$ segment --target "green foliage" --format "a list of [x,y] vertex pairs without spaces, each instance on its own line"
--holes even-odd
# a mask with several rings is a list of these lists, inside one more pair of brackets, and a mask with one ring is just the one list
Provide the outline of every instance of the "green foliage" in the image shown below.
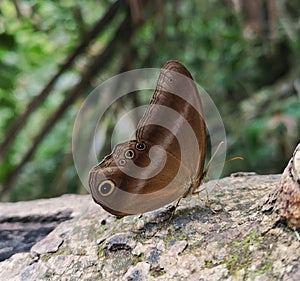
[[[260,94],[253,93],[268,86],[291,72],[296,68],[296,78],[299,73],[299,37],[295,36],[300,32],[294,27],[295,19],[278,18],[278,38],[271,41],[267,38],[245,38],[243,32],[243,19],[221,1],[203,1],[179,1],[176,10],[170,2],[164,6],[167,16],[155,22],[148,22],[139,37],[137,45],[142,56],[147,56],[154,36],[162,42],[158,41],[153,48],[151,58],[159,66],[169,59],[176,59],[188,66],[197,82],[209,93],[219,109],[227,130],[229,146],[228,151],[228,159],[238,155],[244,157],[244,161],[236,161],[225,165],[224,175],[237,170],[253,170],[259,173],[277,173],[282,172],[299,138],[300,123],[299,114],[300,102],[294,89],[289,89],[283,98],[277,89],[271,89],[262,105],[255,103]],[[283,128],[279,131],[270,125],[275,122],[279,108],[282,119],[291,119],[281,124]],[[255,117],[249,117],[250,112],[244,110],[244,103],[252,103]],[[286,134],[290,122],[295,124],[293,131]],[[279,25],[284,21],[284,29]],[[288,5],[297,5],[294,1]],[[288,79],[286,83],[292,83]],[[288,38],[289,33],[292,37]]]
[[[57,1],[18,1],[21,13],[18,17],[13,1],[3,1],[0,4],[0,137],[1,142],[16,116],[23,112],[30,101],[36,97],[59,67],[82,36],[79,32],[78,9],[86,19],[82,28],[88,28],[106,11],[106,5],[99,6],[91,1],[75,1],[71,0]],[[65,160],[65,155],[71,154],[71,135],[75,112],[71,110],[49,135],[41,145],[33,160],[26,165],[16,183],[11,196],[11,200],[26,200],[30,198],[49,197],[56,193],[78,191],[79,187],[75,171],[71,160],[66,170],[67,186],[61,191],[54,191],[54,181]],[[71,72],[64,74],[58,82],[55,90],[36,112],[31,116],[29,121],[19,135],[8,155],[2,161],[0,172],[0,180],[4,181],[6,176],[16,167],[32,143],[32,141],[51,114],[63,100],[70,89],[78,80],[78,71],[75,67]]]
[[[267,38],[248,38],[244,36],[242,13],[237,13],[222,1],[193,0],[181,1],[162,1],[161,6],[150,13],[127,46],[118,46],[118,52],[101,77],[92,77],[98,81],[102,81],[115,74],[122,60],[121,51],[129,47],[135,52],[130,62],[129,68],[140,67],[159,67],[171,59],[179,60],[190,69],[195,79],[210,95],[219,109],[227,130],[228,144],[228,158],[239,155],[244,157],[245,161],[234,161],[226,164],[224,174],[239,170],[252,170],[262,173],[278,173],[282,171],[299,137],[300,123],[300,102],[295,89],[299,89],[299,24],[297,26],[299,1],[293,0],[285,4],[286,13],[278,19],[278,38],[271,40]],[[24,111],[31,100],[35,98],[92,26],[110,7],[112,1],[84,1],[78,0],[44,1],[27,0],[17,1],[21,13],[18,14],[14,1],[2,0],[0,7],[0,143],[9,130],[14,119]],[[79,105],[75,105],[67,111],[39,146],[34,158],[26,164],[16,181],[10,199],[17,200],[57,195],[66,192],[79,192],[80,186],[72,163],[71,150],[71,138],[73,122]],[[94,53],[100,52],[111,38],[123,15],[118,15],[113,23],[107,26],[87,52],[79,58],[72,69],[64,73],[47,99],[32,115],[23,130],[17,136],[7,156],[1,159],[0,180],[5,180],[6,176],[17,166],[49,117],[65,99],[71,89],[78,81],[84,65]],[[108,123],[106,131],[111,131],[113,117],[108,116],[105,122]],[[142,15],[147,14],[143,5]],[[89,93],[91,89],[85,89],[83,93]],[[286,91],[280,89],[287,84]]]

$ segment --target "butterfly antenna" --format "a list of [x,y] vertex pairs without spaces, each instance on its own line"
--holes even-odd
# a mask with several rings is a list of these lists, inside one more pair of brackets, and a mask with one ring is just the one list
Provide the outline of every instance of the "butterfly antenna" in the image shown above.
[[236,156],[238,157],[234,157],[229,159],[225,161],[226,163],[236,160],[244,160],[244,158],[240,156]]
[[[224,141],[221,141],[218,145],[215,151],[211,157],[203,173],[202,179],[203,178],[204,178],[208,172],[210,165],[212,161],[215,157],[217,153],[220,149],[221,147],[224,143]],[[235,157],[234,157],[227,160],[224,162],[226,163],[236,160],[244,160],[244,158],[239,156]],[[223,163],[218,163],[220,164],[215,164],[214,167],[221,165],[223,165]]]
[[212,161],[216,155],[220,148],[224,143],[224,141],[221,141],[218,145],[215,151],[211,157],[207,165],[206,169],[207,171]]

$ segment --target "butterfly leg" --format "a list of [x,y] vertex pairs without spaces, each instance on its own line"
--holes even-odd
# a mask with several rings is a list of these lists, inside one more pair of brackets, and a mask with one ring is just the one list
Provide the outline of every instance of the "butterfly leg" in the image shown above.
[[175,205],[171,206],[169,210],[167,210],[171,212],[170,218],[169,216],[169,220],[172,220],[175,214],[177,208],[180,202],[183,197],[180,197],[176,203]]
[[200,193],[203,191],[205,191],[205,201],[210,210],[214,213],[218,213],[216,211],[211,208],[211,203],[209,198],[209,194],[206,188],[202,188],[204,189],[201,189],[193,191],[192,195],[193,194],[199,194],[200,200],[202,200],[201,196],[200,198]]
[[206,197],[206,203],[211,211],[215,214],[218,213],[216,211],[212,209],[211,205],[212,205],[209,199],[209,195],[207,189],[205,189]]

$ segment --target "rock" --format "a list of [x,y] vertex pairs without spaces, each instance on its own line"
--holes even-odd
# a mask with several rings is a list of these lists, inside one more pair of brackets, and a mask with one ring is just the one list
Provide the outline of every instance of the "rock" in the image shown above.
[[71,219],[72,210],[67,207],[62,205],[61,199],[53,199],[53,204],[50,209],[49,203],[52,204],[47,200],[37,200],[34,205],[30,202],[6,203],[1,203],[0,216],[0,261],[4,260],[16,253],[23,252],[28,252],[33,245],[38,241],[42,239],[55,229],[55,227],[64,221]]
[[137,256],[141,256],[140,255],[145,253],[145,252],[148,248],[148,246],[146,245],[141,244],[143,243],[138,242],[136,246],[132,251],[132,254]]
[[173,245],[170,247],[169,252],[170,255],[175,256],[183,252],[185,248],[186,248],[188,244],[187,241],[183,240],[185,241],[175,241]]
[[130,234],[126,233],[118,233],[106,239],[105,248],[106,248],[111,251],[126,250],[130,250],[134,248],[136,244],[136,243]]
[[142,281],[149,280],[149,278],[150,264],[149,264],[145,262],[140,262],[135,265],[136,266],[131,266],[128,270],[124,276],[123,280],[126,281]]
[[218,265],[214,267],[210,268],[206,268],[200,273],[198,281],[204,281],[208,280],[213,281],[226,280],[224,279],[228,277],[228,270],[224,264],[222,265]]
[[31,252],[35,254],[42,255],[40,254],[52,253],[56,252],[63,242],[63,239],[58,236],[54,234],[50,233],[50,234],[40,241],[38,242],[31,248]]
[[[218,211],[211,210],[198,195],[183,198],[171,220],[168,206],[150,213],[117,219],[95,204],[89,195],[67,195],[52,199],[13,203],[0,203],[0,273],[0,280],[151,280],[299,280],[299,242],[294,232],[280,225],[274,225],[267,213],[261,212],[258,202],[280,183],[280,175],[263,176],[242,174],[222,179],[217,182],[220,187],[208,195],[212,206],[217,207]],[[216,182],[210,182],[211,187]]]

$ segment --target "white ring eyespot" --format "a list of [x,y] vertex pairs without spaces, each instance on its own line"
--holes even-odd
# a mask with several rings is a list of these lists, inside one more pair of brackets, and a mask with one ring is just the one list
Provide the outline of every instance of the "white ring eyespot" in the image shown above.
[[171,73],[167,75],[167,79],[170,84],[174,83],[175,82],[175,78],[173,74]]
[[142,151],[146,149],[146,144],[142,142],[136,144],[136,149],[140,151]]
[[115,185],[113,181],[109,180],[104,180],[106,181],[101,182],[98,187],[98,190],[101,195],[105,197],[109,196],[114,191],[115,187]]
[[135,153],[134,150],[130,149],[128,149],[124,154],[125,158],[130,159],[134,158],[135,157]]
[[118,161],[119,165],[123,166],[127,163],[125,159],[121,159]]

